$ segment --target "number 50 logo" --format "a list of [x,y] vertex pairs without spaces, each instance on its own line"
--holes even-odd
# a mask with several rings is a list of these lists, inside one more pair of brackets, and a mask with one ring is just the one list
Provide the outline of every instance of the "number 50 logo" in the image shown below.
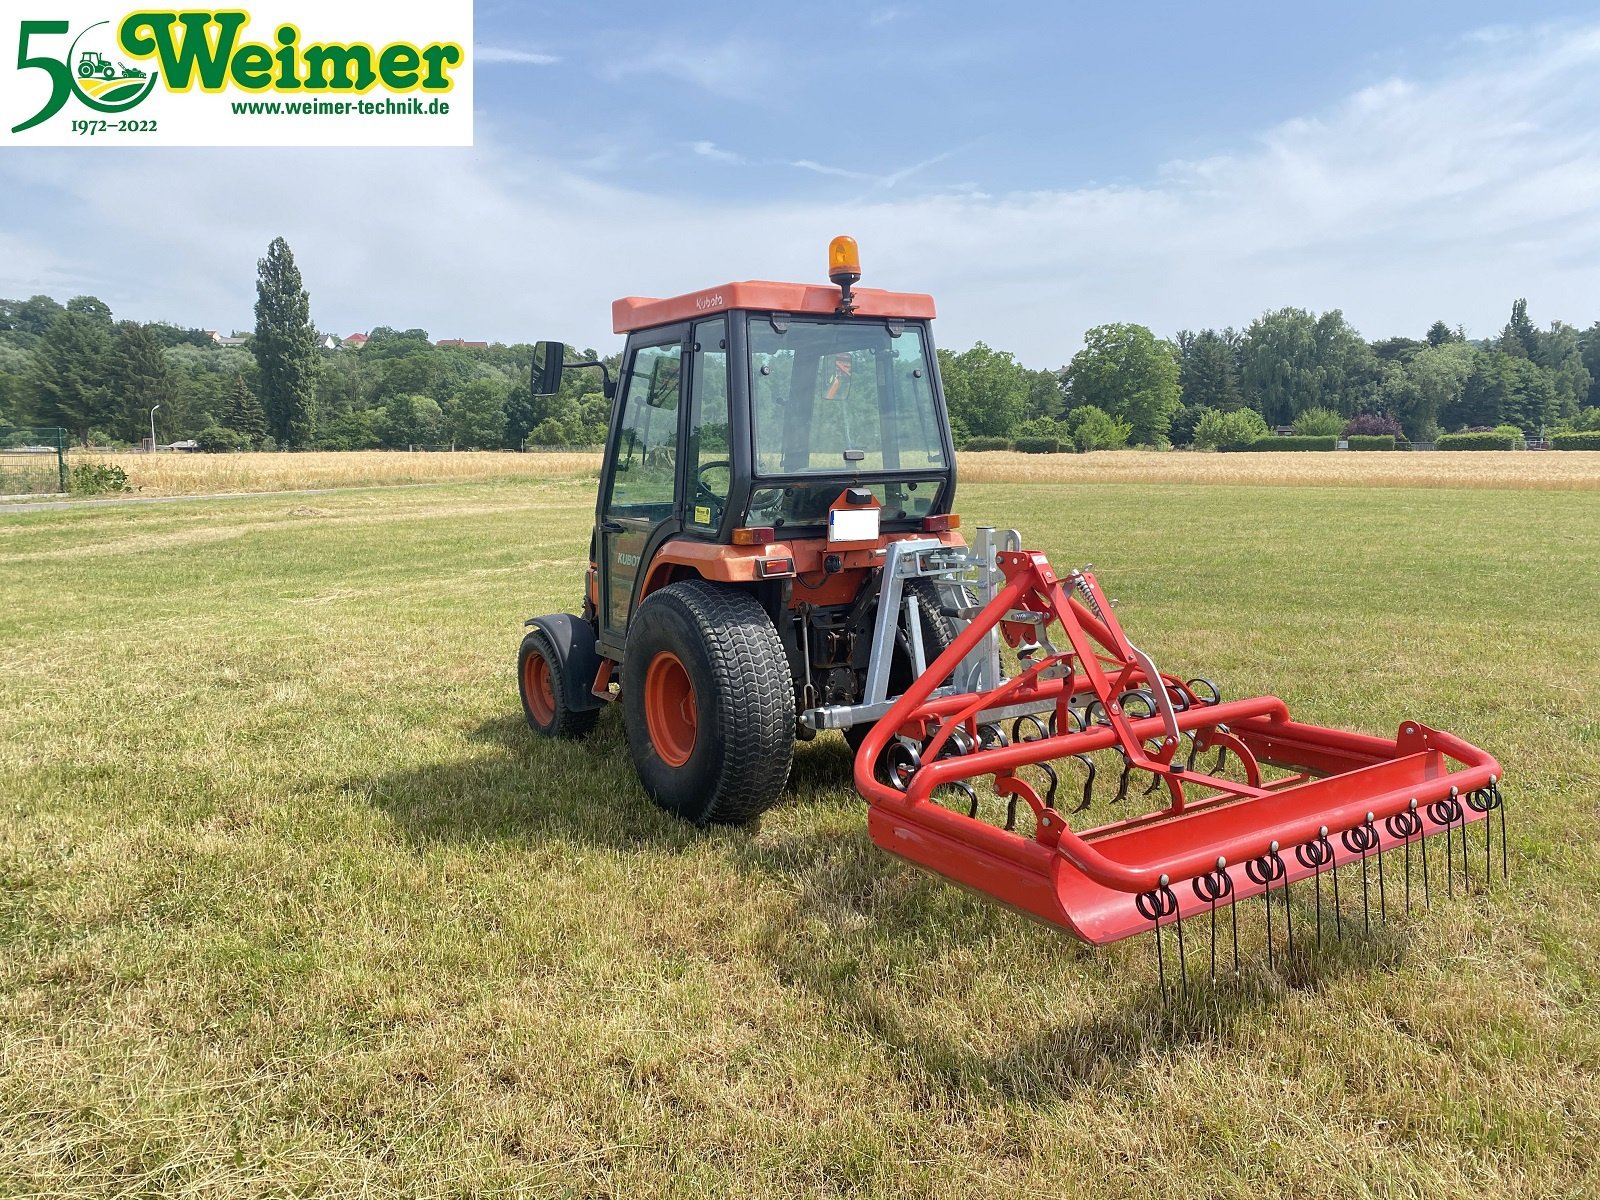
[[67,46],[64,59],[31,52],[34,39],[63,38],[71,33],[68,21],[23,21],[21,25],[17,66],[19,70],[35,69],[45,71],[53,82],[50,98],[34,116],[12,128],[11,133],[21,133],[54,118],[73,96],[90,109],[105,114],[121,114],[133,109],[150,95],[159,79],[158,74],[123,64],[114,57],[120,50],[107,22],[101,22],[84,31]]

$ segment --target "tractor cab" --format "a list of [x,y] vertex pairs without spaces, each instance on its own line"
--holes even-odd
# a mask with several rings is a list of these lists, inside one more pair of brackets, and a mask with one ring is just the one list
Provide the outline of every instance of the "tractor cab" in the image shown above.
[[[790,567],[823,567],[827,542],[861,543],[948,527],[955,486],[954,454],[930,332],[935,305],[928,295],[836,287],[744,281],[666,300],[627,297],[613,305],[614,331],[628,335],[618,382],[607,381],[613,412],[597,503],[590,596],[601,649],[621,659],[630,615],[661,584],[693,573],[731,583],[782,578],[776,563],[751,561],[775,557],[770,545],[805,543]],[[554,395],[564,369],[594,364],[564,364],[561,344],[541,342],[536,352],[534,392]],[[860,277],[851,242],[838,275]]]

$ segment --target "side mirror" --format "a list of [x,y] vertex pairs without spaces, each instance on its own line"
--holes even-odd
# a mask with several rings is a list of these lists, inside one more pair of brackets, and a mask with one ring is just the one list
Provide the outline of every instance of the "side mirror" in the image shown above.
[[535,344],[532,368],[532,395],[541,397],[554,396],[560,388],[566,352],[565,343],[541,341]]

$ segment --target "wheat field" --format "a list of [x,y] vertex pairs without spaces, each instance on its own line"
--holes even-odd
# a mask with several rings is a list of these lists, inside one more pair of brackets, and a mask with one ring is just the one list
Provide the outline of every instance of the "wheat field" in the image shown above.
[[294,490],[481,481],[501,479],[558,479],[599,473],[599,454],[558,452],[544,453],[486,452],[414,453],[391,451],[208,454],[170,453],[155,454],[78,451],[69,456],[73,465],[84,462],[115,464],[127,472],[130,487],[138,494],[151,496],[281,492]]
[[1255,453],[1225,454],[1190,452],[1106,451],[1083,454],[1034,455],[1011,452],[963,453],[958,461],[960,478],[969,482],[1225,484],[1252,486],[1354,486],[1549,489],[1571,490],[1600,488],[1600,452],[1421,452]]
[[[1032,455],[1008,452],[962,453],[957,468],[963,483],[1088,483],[1286,486],[1440,487],[1584,490],[1600,489],[1600,452],[1354,453],[1221,454],[1177,452],[1112,451],[1083,454]],[[107,462],[123,467],[136,494],[150,496],[191,495],[499,480],[546,480],[598,476],[600,455],[580,452],[533,453],[495,452],[419,453],[373,451],[349,452],[202,454],[73,453],[71,462]]]

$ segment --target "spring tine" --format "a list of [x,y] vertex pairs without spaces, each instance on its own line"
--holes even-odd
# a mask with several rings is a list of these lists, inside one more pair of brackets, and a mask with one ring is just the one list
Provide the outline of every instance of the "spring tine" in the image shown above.
[[1484,823],[1485,865],[1484,878],[1486,888],[1491,875],[1492,865],[1491,843],[1492,839],[1492,822],[1486,819]]
[[1342,941],[1342,908],[1339,887],[1339,864],[1335,861],[1331,872],[1335,922],[1336,928],[1336,936]]
[[1158,984],[1164,1005],[1167,999],[1167,990],[1164,965],[1164,957],[1162,941],[1162,928],[1158,921],[1154,928],[1158,965]]
[[1229,911],[1231,922],[1233,969],[1233,977],[1236,984],[1239,980],[1241,972],[1240,965],[1237,904],[1229,904]]
[[[1424,835],[1419,841],[1419,846],[1422,865],[1425,911],[1431,910],[1431,886],[1429,876],[1428,851],[1428,843],[1424,830]],[[1412,803],[1414,807],[1416,803],[1414,799]]]
[[[1408,918],[1411,912],[1411,889],[1412,867],[1411,842],[1411,824],[1408,822],[1404,848],[1405,860],[1405,910]],[[1410,804],[1409,814],[1415,819],[1416,802],[1414,798]]]
[[[1266,933],[1269,970],[1275,969],[1275,951],[1272,929],[1272,884],[1280,879],[1285,879],[1285,891],[1287,891],[1286,866],[1281,857],[1279,842],[1271,841],[1268,854],[1246,863],[1246,872],[1250,879],[1263,888],[1262,896],[1266,914]],[[1292,951],[1292,924],[1290,934]]]
[[1186,957],[1183,929],[1183,919],[1180,910],[1174,922],[1177,938],[1177,945],[1180,967],[1180,994],[1182,998],[1187,999],[1187,980]]
[[1120,803],[1126,798],[1131,772],[1133,768],[1131,759],[1124,754],[1122,770],[1117,791],[1112,803],[1115,804]]
[[[1164,952],[1161,931],[1161,920],[1179,913],[1178,900],[1170,885],[1169,876],[1161,875],[1157,890],[1139,894],[1134,898],[1137,911],[1154,925],[1158,963],[1158,980],[1164,1004],[1168,996],[1165,978]],[[1183,961],[1183,944],[1180,917],[1178,930],[1180,965]],[[1184,984],[1186,988],[1186,967],[1184,967]]]
[[1074,814],[1085,812],[1091,805],[1097,772],[1096,764],[1086,755],[1080,755],[1071,756],[1084,765],[1087,773],[1083,789],[1081,803],[1073,810]]
[[[1226,858],[1218,857],[1215,871],[1207,875],[1197,876],[1191,880],[1191,887],[1196,897],[1210,905],[1210,975],[1212,984],[1216,983],[1216,921],[1218,902],[1232,895],[1233,887],[1231,879],[1226,870]],[[1235,915],[1235,973],[1237,977],[1237,936]],[[1230,912],[1236,907],[1230,903]]]
[[1188,732],[1184,735],[1189,739],[1190,746],[1185,768],[1188,772],[1193,770],[1200,751],[1199,742],[1192,732]]
[[1315,865],[1314,874],[1315,909],[1316,917],[1316,926],[1315,947],[1320,950],[1322,942],[1322,893],[1320,880],[1321,874],[1321,864]]
[[1012,795],[1009,799],[1007,807],[1007,816],[1004,828],[1006,832],[1014,832],[1019,800],[1018,796]]
[[1380,896],[1380,919],[1383,923],[1387,923],[1384,854],[1380,836],[1374,825],[1374,814],[1370,812],[1367,815],[1367,825],[1371,835],[1373,846],[1377,853],[1378,885]]
[[1227,746],[1221,746],[1218,751],[1218,755],[1212,767],[1208,773],[1213,776],[1220,776],[1222,771],[1225,769],[1227,761]]
[[1290,887],[1285,867],[1284,876],[1283,897],[1285,906],[1286,950],[1292,958],[1293,952],[1293,928]]
[[1508,880],[1509,876],[1505,804],[1495,777],[1491,776],[1490,785],[1491,795],[1495,802],[1495,806],[1499,811],[1499,817],[1502,853],[1501,855],[1503,880]]

